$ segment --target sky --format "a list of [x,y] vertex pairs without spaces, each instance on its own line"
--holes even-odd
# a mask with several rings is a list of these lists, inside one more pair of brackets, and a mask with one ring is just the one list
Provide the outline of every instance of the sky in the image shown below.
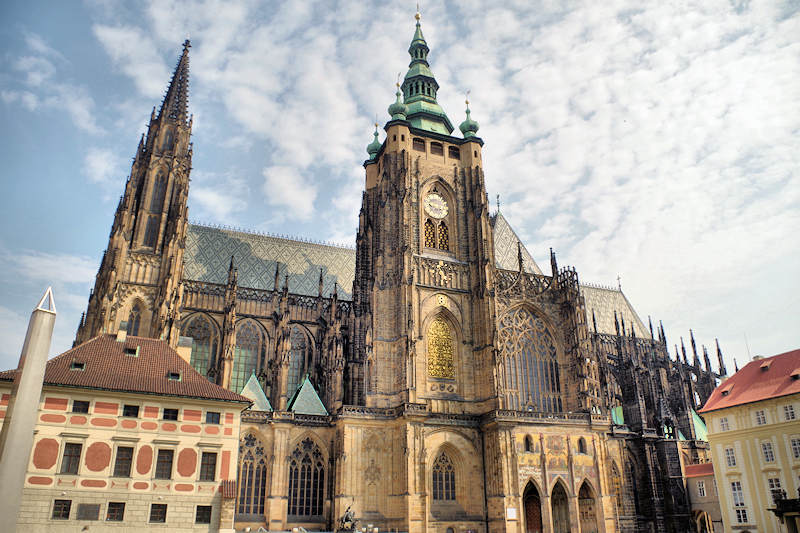
[[[472,117],[480,123],[487,191],[544,269],[552,246],[561,265],[575,265],[581,281],[621,287],[643,319],[662,320],[671,346],[692,328],[698,343],[712,346],[718,337],[729,368],[755,355],[769,356],[800,347],[800,1],[601,2],[461,1],[421,3],[422,29],[431,49],[429,60],[440,87],[437,98],[455,125],[464,119],[464,97],[468,90]],[[8,0],[0,10],[0,368],[15,368],[30,313],[48,285],[53,286],[58,313],[51,351],[54,356],[70,347],[102,254],[136,146],[153,107],[159,105],[185,38],[192,41],[190,56],[194,154],[189,203],[190,220],[353,245],[364,178],[363,163],[375,120],[386,123],[398,73],[407,71],[416,2],[323,1],[281,2],[198,0],[47,2]]]

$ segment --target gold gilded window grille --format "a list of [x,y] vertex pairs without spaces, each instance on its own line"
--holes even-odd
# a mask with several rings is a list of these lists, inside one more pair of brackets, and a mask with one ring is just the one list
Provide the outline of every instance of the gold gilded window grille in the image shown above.
[[443,318],[436,318],[429,327],[428,332],[428,372],[430,376],[436,378],[455,379],[454,360],[454,346],[452,332],[448,323]]
[[436,230],[435,225],[430,219],[426,219],[424,227],[424,242],[425,247],[430,248],[436,248]]
[[443,249],[441,250],[449,251],[449,237],[447,225],[443,221],[439,223],[438,232],[438,248]]

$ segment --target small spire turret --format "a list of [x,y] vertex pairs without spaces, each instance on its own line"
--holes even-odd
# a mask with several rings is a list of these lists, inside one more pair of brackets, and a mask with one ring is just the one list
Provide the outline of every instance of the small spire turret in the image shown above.
[[367,146],[367,152],[370,156],[370,160],[374,160],[376,156],[382,147],[382,143],[378,139],[379,135],[378,130],[378,124],[376,121],[375,125],[374,138],[372,142]]
[[715,338],[717,355],[719,367],[719,375],[723,376],[727,375],[727,371],[724,362],[718,339]]
[[470,117],[471,112],[469,106],[469,102],[468,97],[465,101],[466,107],[465,114],[466,112],[466,117],[465,121],[460,124],[459,128],[465,138],[474,137],[479,129],[479,124]]
[[400,85],[399,80],[400,74],[398,74],[398,81],[396,84],[397,89],[395,94],[397,100],[388,107],[388,112],[392,120],[406,120],[406,116],[408,109],[404,102],[403,94],[400,89]]

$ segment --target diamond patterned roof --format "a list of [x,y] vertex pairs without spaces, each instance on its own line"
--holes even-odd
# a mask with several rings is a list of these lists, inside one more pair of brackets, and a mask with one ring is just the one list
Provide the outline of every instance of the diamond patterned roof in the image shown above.
[[[510,225],[502,214],[498,212],[492,219],[494,236],[495,256],[496,267],[501,269],[518,271],[518,254],[517,243],[521,241]],[[526,272],[531,273],[542,274],[541,270],[527,249],[522,244],[523,268]]]
[[586,285],[581,285],[581,292],[584,297],[587,316],[587,324],[591,331],[593,330],[592,319],[592,311],[594,311],[599,333],[616,334],[614,319],[614,312],[625,320],[625,328],[629,332],[632,324],[636,334],[639,338],[650,337],[649,329],[644,325],[628,300],[620,290]]
[[241,287],[269,290],[273,290],[276,262],[279,263],[279,288],[283,286],[284,275],[289,275],[289,292],[299,294],[314,296],[318,294],[320,268],[323,273],[323,294],[327,296],[334,291],[334,283],[338,283],[338,293],[340,298],[347,300],[351,298],[355,267],[355,253],[353,249],[287,239],[261,234],[254,234],[193,224],[188,227],[184,260],[184,279],[225,284],[231,256],[233,256],[238,273],[238,282]]

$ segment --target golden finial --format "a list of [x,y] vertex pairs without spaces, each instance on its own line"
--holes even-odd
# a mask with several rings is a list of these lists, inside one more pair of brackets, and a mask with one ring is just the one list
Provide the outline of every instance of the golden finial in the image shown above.
[[401,72],[398,72],[396,84],[396,87],[399,88],[400,86],[400,84]]
[[419,21],[421,17],[420,12],[419,4],[417,1],[417,8],[415,16],[415,18],[418,22]]
[[465,94],[465,103],[468,107],[469,103],[469,95],[471,91],[472,90],[467,90]]

